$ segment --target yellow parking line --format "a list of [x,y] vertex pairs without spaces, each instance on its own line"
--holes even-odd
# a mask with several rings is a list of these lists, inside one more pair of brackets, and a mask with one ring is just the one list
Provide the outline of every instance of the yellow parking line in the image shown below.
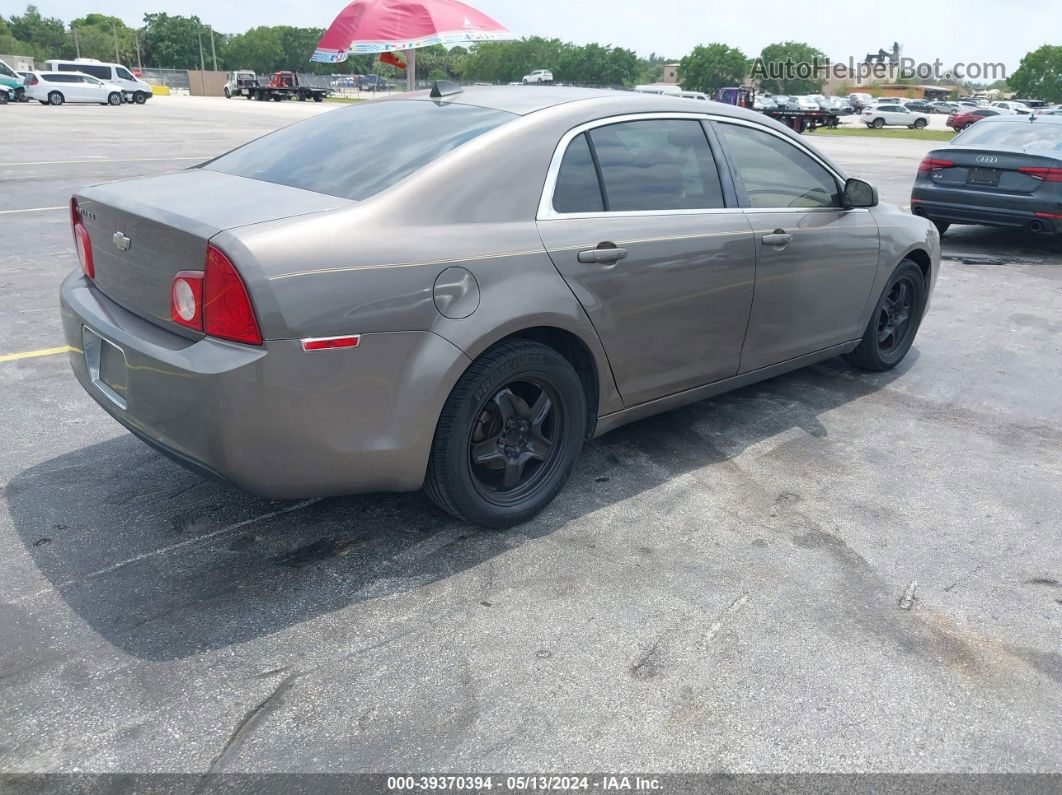
[[70,346],[56,347],[18,353],[4,354],[0,354],[0,363],[29,358],[48,356],[60,354],[75,351],[76,349]]

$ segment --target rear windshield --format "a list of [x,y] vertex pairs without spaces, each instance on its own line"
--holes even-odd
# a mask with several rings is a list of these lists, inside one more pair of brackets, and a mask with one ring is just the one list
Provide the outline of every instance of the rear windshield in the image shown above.
[[207,169],[354,200],[363,200],[380,192],[450,151],[492,129],[518,117],[511,113],[466,105],[397,100],[393,101],[376,101],[323,113],[311,119],[276,131],[205,164]]
[[1045,149],[1055,151],[1062,151],[1062,125],[1050,123],[1043,124],[1028,121],[1026,116],[1024,120],[996,123],[982,123],[974,126],[953,140],[953,144],[980,146],[990,145],[1028,149]]

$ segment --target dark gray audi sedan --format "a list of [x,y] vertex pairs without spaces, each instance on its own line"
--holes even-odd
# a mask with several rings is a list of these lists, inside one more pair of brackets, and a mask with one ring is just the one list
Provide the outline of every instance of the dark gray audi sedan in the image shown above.
[[940,238],[930,222],[878,203],[875,189],[844,172],[789,130],[757,113],[718,104],[634,93],[558,88],[436,86],[434,90],[332,111],[275,132],[186,172],[88,187],[71,199],[72,228],[81,266],[61,287],[62,314],[74,372],[90,396],[134,434],[183,465],[267,497],[284,498],[423,488],[446,511],[482,526],[503,527],[529,519],[560,492],[586,439],[631,421],[839,355],[861,369],[887,370],[905,357],[925,313],[938,271]]

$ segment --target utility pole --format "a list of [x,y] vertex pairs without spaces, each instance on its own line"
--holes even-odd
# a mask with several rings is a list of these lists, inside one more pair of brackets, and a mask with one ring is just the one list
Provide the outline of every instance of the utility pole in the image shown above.
[[79,43],[79,39],[76,27],[72,27],[72,31],[74,36],[76,52],[76,57],[79,58],[81,57]]
[[202,38],[201,33],[201,26],[198,32],[199,49],[200,53],[201,71],[205,71],[205,64],[203,46]]
[[121,63],[121,59],[119,53],[119,48],[118,37],[117,33],[116,24],[112,24],[112,29],[114,37],[115,49],[115,63]]
[[134,29],[134,34],[135,44],[137,55],[138,68],[142,71],[143,69],[141,57],[141,53],[139,43],[138,29]]
[[218,71],[218,66],[217,62],[215,46],[214,37],[212,26],[209,27],[210,33],[210,40],[212,56],[213,63],[213,67],[214,71]]

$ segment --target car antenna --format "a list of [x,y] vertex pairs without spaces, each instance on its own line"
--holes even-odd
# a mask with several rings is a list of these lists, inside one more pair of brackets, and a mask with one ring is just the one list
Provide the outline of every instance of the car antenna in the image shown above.
[[451,81],[443,80],[434,80],[430,93],[430,97],[436,99],[461,93],[463,90],[461,86]]

